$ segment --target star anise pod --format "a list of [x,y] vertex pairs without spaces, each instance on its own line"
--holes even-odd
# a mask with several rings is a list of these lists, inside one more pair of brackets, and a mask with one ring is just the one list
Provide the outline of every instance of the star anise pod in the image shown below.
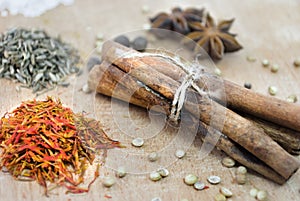
[[164,12],[160,13],[154,17],[149,19],[152,25],[152,28],[157,28],[166,29],[178,32],[182,34],[186,34],[189,33],[190,29],[188,23],[196,21],[200,22],[202,21],[203,13],[204,9],[188,8],[184,10],[178,7],[172,9],[172,13],[168,14]]
[[222,59],[224,52],[233,52],[241,49],[242,47],[235,38],[236,34],[229,33],[229,30],[234,20],[235,19],[220,21],[217,25],[213,18],[208,14],[206,18],[205,24],[198,22],[189,22],[189,26],[193,31],[187,35],[187,37],[197,42],[198,46],[195,46],[195,51],[198,52],[200,46],[214,59]]

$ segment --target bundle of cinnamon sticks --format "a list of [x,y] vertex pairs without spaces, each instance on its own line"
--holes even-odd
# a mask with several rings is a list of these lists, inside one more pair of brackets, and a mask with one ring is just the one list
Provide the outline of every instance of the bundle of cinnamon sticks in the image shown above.
[[[190,86],[186,91],[187,95],[191,95],[196,98],[186,98],[184,108],[199,121],[199,134],[203,140],[214,141],[214,136],[219,136],[216,146],[240,163],[279,184],[283,184],[296,172],[300,165],[299,161],[294,155],[300,153],[300,106],[271,97],[262,95],[233,83],[210,74],[203,74],[200,79],[195,80],[194,84],[205,91],[206,89],[218,91],[220,86],[223,86],[224,93],[211,93],[207,96],[200,93]],[[101,64],[93,68],[90,74],[88,83],[91,88],[104,95],[116,98],[147,109],[157,105],[168,114],[170,114],[175,93],[181,85],[182,80],[186,78],[188,73],[171,62],[163,58],[147,56],[112,41],[106,41],[103,46]],[[135,55],[141,55],[141,57],[123,57],[130,54]],[[225,115],[217,115],[218,111]],[[212,119],[217,123],[211,124]]]

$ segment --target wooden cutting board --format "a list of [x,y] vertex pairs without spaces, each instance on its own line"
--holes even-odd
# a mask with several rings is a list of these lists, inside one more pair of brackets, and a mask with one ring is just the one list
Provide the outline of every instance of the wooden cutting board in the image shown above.
[[[114,102],[103,96],[91,94],[84,94],[80,89],[88,77],[84,76],[72,78],[72,85],[68,88],[59,88],[46,94],[61,98],[64,103],[76,111],[94,111],[94,117],[102,122],[108,134],[113,138],[117,138],[129,147],[122,151],[108,151],[105,163],[100,170],[100,178],[96,180],[89,193],[80,195],[66,195],[63,188],[54,191],[48,199],[43,194],[43,189],[35,182],[18,182],[6,173],[0,173],[0,201],[16,200],[21,201],[30,200],[126,200],[130,201],[141,200],[151,200],[157,196],[164,200],[180,200],[184,198],[191,200],[212,200],[222,185],[230,189],[234,194],[231,200],[256,200],[249,195],[250,189],[254,187],[268,191],[270,200],[300,200],[300,175],[299,171],[283,186],[277,185],[250,171],[247,185],[237,185],[234,181],[234,168],[229,169],[222,166],[220,161],[225,155],[218,150],[214,150],[204,159],[199,156],[201,144],[197,136],[190,136],[189,140],[180,139],[188,148],[186,157],[180,160],[175,160],[171,149],[179,145],[173,141],[178,135],[173,132],[158,132],[162,125],[157,121],[151,121],[158,130],[150,130],[148,126],[150,121],[147,114],[141,108],[131,107],[128,111],[128,105],[120,102]],[[238,34],[238,39],[244,48],[238,52],[226,55],[223,60],[215,64],[222,70],[222,76],[241,85],[249,81],[255,91],[266,94],[269,86],[273,85],[278,88],[277,98],[285,99],[289,94],[296,94],[300,99],[300,68],[295,68],[292,64],[295,58],[300,57],[300,3],[296,0],[285,1],[281,0],[274,1],[268,0],[263,1],[255,0],[250,1],[226,0],[220,1],[214,0],[206,2],[197,0],[177,1],[146,1],[132,0],[128,1],[116,0],[112,1],[96,0],[77,1],[71,6],[66,7],[61,6],[37,18],[25,18],[21,16],[0,17],[0,32],[4,31],[10,27],[18,26],[43,28],[52,35],[61,35],[64,40],[69,42],[79,49],[84,63],[91,54],[95,53],[94,48],[95,38],[98,33],[103,33],[106,39],[122,33],[140,29],[148,22],[148,18],[161,11],[168,11],[175,6],[185,7],[189,6],[204,7],[217,19],[227,19],[236,18],[231,31]],[[18,93],[15,89],[16,84],[6,80],[0,80],[0,115],[19,105],[21,101],[34,98],[30,91],[24,90]],[[197,191],[183,183],[183,177],[189,173],[197,174],[204,182],[209,175],[219,175],[222,179],[222,183],[203,191]],[[130,173],[124,178],[116,180],[116,184],[110,189],[104,188],[101,183],[104,175],[115,175],[114,168],[125,164]],[[160,165],[167,166],[170,172],[170,176],[158,182],[153,182],[148,179],[149,171]],[[162,151],[171,146],[169,154],[155,164],[150,163],[142,157],[154,150]],[[143,148],[137,149],[130,146],[130,140],[136,135],[143,135],[148,138]],[[277,73],[272,73],[269,68],[262,67],[261,59],[267,59],[273,64],[277,64],[281,67]],[[93,175],[93,167],[87,172],[87,181]],[[142,6],[148,6],[149,13],[142,13]],[[254,62],[247,61],[248,56],[256,58]],[[153,114],[154,119],[164,118]],[[128,120],[132,120],[133,124],[130,128]]]

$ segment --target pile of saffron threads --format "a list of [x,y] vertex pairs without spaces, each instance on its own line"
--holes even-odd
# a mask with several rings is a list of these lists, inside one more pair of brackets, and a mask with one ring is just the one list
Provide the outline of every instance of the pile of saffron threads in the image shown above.
[[95,157],[96,150],[121,147],[119,142],[111,140],[98,125],[96,120],[87,119],[82,115],[74,114],[70,108],[63,107],[61,102],[48,97],[46,100],[42,101],[33,100],[24,102],[18,107],[11,112],[4,114],[0,121],[0,148],[2,149],[0,155],[0,169],[7,170],[12,176],[18,180],[35,180],[45,188],[45,195],[48,195],[48,184],[51,183],[57,186],[63,186],[67,189],[66,193],[81,193],[88,192],[91,185],[99,175],[99,164],[97,167],[93,180],[89,183],[87,188],[82,188],[78,186],[84,182],[84,174],[89,164],[92,164]]

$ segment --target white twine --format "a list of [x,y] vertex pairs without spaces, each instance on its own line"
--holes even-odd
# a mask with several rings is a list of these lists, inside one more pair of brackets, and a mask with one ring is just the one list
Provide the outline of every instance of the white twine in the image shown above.
[[201,77],[202,69],[195,65],[185,65],[181,62],[179,57],[174,58],[170,56],[162,54],[156,53],[141,53],[135,52],[124,56],[124,58],[131,58],[138,57],[136,58],[149,57],[159,57],[167,60],[179,67],[184,71],[185,71],[187,75],[186,76],[179,87],[177,89],[174,95],[174,97],[172,103],[172,108],[170,112],[169,118],[171,121],[178,122],[181,111],[185,100],[186,94],[187,89],[192,86],[199,94],[204,95],[208,95],[193,82]]

